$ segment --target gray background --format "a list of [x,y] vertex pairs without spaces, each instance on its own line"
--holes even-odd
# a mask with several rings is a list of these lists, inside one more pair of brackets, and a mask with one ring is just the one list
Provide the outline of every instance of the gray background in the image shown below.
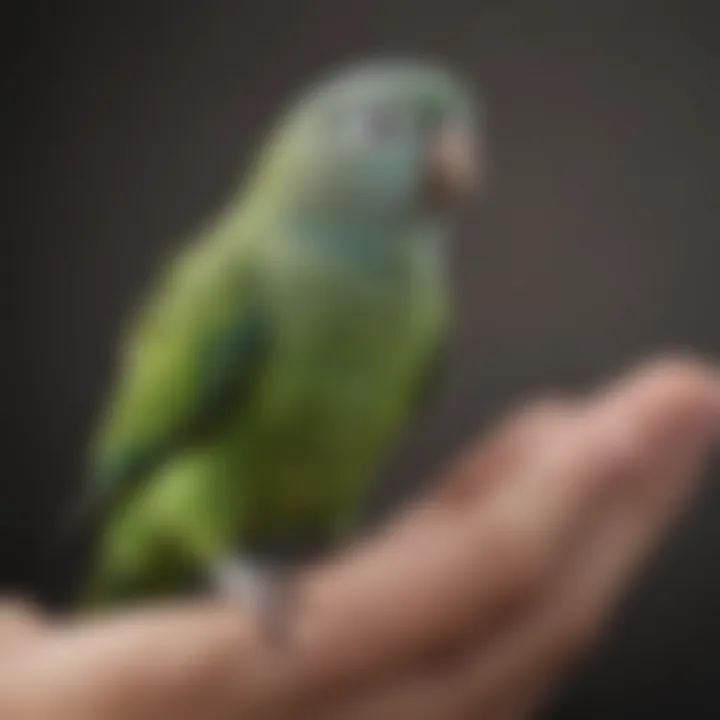
[[[5,472],[0,484],[0,583],[57,599],[67,584],[46,566],[49,526],[78,485],[84,442],[108,381],[114,338],[122,315],[151,277],[165,252],[224,201],[264,129],[290,93],[336,62],[380,52],[429,53],[447,59],[476,80],[489,102],[492,167],[490,191],[468,219],[455,256],[462,320],[452,372],[443,396],[388,472],[376,506],[386,511],[415,487],[448,454],[509,404],[529,395],[594,383],[649,351],[680,346],[720,355],[717,273],[720,258],[718,205],[720,144],[720,54],[711,10],[682,2],[500,2],[332,0],[256,3],[178,0],[172,3],[5,4],[13,15],[2,50],[9,83],[6,88],[4,166],[10,185],[3,221],[8,369],[2,406],[8,422]],[[711,481],[697,508],[632,595],[609,639],[559,703],[553,718],[719,717],[720,702],[713,697],[720,664],[720,579],[716,570],[720,541],[720,492]]]

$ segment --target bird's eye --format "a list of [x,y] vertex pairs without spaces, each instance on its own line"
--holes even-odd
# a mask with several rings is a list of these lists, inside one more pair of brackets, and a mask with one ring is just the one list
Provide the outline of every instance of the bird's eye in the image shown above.
[[408,119],[405,113],[393,108],[375,108],[358,114],[355,119],[354,128],[357,136],[361,139],[367,141],[389,141],[398,137],[408,128]]

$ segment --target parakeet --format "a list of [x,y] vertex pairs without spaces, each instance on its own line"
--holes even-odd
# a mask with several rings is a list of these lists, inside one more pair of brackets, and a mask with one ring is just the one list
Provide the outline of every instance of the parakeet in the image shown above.
[[441,354],[452,312],[447,271],[447,240],[461,200],[473,185],[478,117],[474,95],[454,74],[433,63],[410,60],[375,60],[336,71],[302,95],[274,128],[254,167],[229,205],[171,262],[123,337],[115,384],[90,452],[88,490],[96,508],[102,508],[102,525],[84,600],[106,605],[175,592],[198,573],[207,572],[238,549],[249,556],[308,543],[336,545],[352,531],[364,492],[378,465],[421,405]]

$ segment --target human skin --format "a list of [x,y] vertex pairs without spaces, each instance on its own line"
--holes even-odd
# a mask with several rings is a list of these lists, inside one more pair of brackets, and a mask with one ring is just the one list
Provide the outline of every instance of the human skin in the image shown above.
[[429,497],[407,509],[378,534],[301,576],[287,644],[270,643],[250,610],[215,601],[149,607],[114,615],[52,621],[29,607],[8,601],[0,611],[0,716],[5,720],[78,720],[128,718],[187,720],[263,719],[378,720],[516,720],[533,716],[600,634],[631,581],[687,502],[720,435],[720,374],[712,363],[684,357],[652,360],[586,397],[534,402],[514,413],[443,472]]

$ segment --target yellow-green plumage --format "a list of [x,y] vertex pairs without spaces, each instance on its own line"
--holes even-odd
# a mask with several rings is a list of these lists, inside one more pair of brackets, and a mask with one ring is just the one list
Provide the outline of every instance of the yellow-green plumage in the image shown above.
[[468,100],[452,78],[436,68],[410,63],[368,66],[336,76],[303,99],[275,133],[242,195],[171,265],[123,345],[118,380],[91,454],[92,492],[106,500],[107,510],[88,589],[90,601],[106,603],[173,590],[194,572],[235,547],[276,546],[301,542],[308,536],[336,539],[351,527],[362,492],[382,456],[411,417],[443,339],[448,315],[444,244],[451,208],[426,194],[427,140],[437,119],[468,117]]

